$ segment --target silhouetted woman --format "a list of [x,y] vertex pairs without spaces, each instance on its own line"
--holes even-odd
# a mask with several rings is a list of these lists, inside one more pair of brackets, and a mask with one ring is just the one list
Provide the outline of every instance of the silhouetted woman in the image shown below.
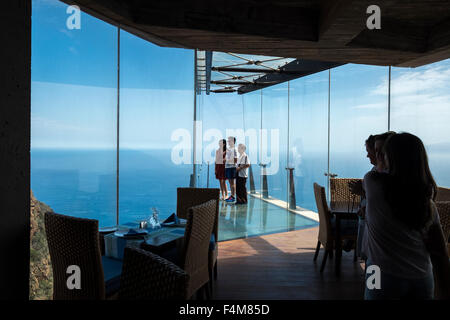
[[219,180],[221,193],[221,199],[225,200],[228,196],[225,173],[225,159],[227,148],[227,143],[225,139],[219,141],[219,147],[216,151],[215,168],[215,175],[217,180]]
[[434,293],[433,266],[440,291],[444,297],[448,297],[450,269],[446,245],[436,207],[433,201],[437,187],[429,168],[427,156],[423,143],[418,137],[407,133],[401,133],[389,137],[384,145],[385,173],[381,173],[372,171],[366,174],[364,181],[367,202],[366,213],[366,229],[364,235],[365,250],[368,258],[365,295],[365,299],[433,299]]

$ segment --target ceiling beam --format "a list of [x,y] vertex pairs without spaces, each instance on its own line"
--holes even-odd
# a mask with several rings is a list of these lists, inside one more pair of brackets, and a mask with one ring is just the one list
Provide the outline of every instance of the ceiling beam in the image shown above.
[[438,61],[450,57],[450,6],[443,0],[412,0],[408,1],[394,0],[380,0],[376,3],[381,8],[382,30],[372,30],[366,29],[367,7],[374,3],[368,0],[227,0],[156,0],[152,1],[136,0],[62,0],[69,4],[77,4],[86,12],[115,25],[137,36],[161,46],[249,54],[362,64],[404,66],[417,66]]
[[218,90],[213,90],[210,92],[217,93],[233,93],[238,91],[234,89],[216,89]]
[[267,37],[282,38],[309,41],[318,41],[317,31],[318,27],[319,12],[316,8],[282,6],[272,1],[258,1],[238,0],[214,1],[214,4],[207,0],[188,1],[172,0],[156,1],[136,0],[131,2],[132,6],[131,10],[134,23],[141,25],[155,26],[209,31],[234,34],[251,35],[258,35]]
[[212,71],[221,72],[229,72],[248,73],[258,74],[261,73],[275,73],[280,71],[272,69],[264,68],[254,68],[234,67],[212,67]]
[[252,84],[257,85],[262,85],[262,84],[254,82],[255,81],[241,81],[223,80],[214,80],[216,81],[211,81],[211,84],[220,85],[240,85],[240,86]]
[[206,70],[206,94],[209,95],[210,93],[211,76],[213,56],[213,52],[211,51],[206,51],[205,54],[206,62],[205,60]]
[[340,43],[341,45],[345,45],[358,35],[366,26],[366,10],[369,4],[369,2],[365,0],[323,0],[321,3],[321,11],[319,23],[318,37],[320,41],[330,41],[334,43]]
[[244,94],[267,87],[289,81],[326,70],[343,65],[340,63],[305,60],[294,60],[281,68],[285,72],[268,74],[264,75],[259,78],[254,80],[253,83],[241,86],[238,90],[238,94]]
[[427,41],[429,33],[428,29],[409,23],[401,22],[387,17],[382,19],[382,28],[378,30],[377,29],[371,30],[366,28],[347,45],[351,47],[366,48],[381,49],[396,50],[404,52],[423,53],[427,52]]
[[428,39],[428,45],[427,50],[432,51],[445,48],[450,46],[450,16],[434,26],[431,30]]

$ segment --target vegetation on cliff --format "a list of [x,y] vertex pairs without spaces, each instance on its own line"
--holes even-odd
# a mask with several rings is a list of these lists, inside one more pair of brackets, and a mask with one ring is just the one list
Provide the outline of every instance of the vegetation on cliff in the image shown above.
[[36,199],[31,192],[31,231],[30,236],[31,240],[30,247],[30,300],[48,300],[52,299],[53,278],[49,253],[45,232],[44,218],[45,212],[52,211],[50,207]]

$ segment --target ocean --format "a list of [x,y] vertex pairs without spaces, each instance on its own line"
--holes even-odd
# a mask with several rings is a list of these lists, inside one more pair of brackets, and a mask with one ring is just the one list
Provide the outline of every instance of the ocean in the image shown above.
[[[85,218],[98,219],[101,226],[111,226],[116,224],[116,154],[114,150],[53,150],[33,149],[31,155],[31,188],[36,198],[50,206],[55,212]],[[176,188],[189,186],[192,165],[176,165],[171,163],[171,150],[121,150],[120,155],[119,214],[120,224],[148,218],[153,207],[160,211],[160,218],[164,219],[176,211]],[[313,189],[313,182],[326,186],[327,153],[303,154],[301,161],[295,164],[294,176],[297,205],[310,210],[316,211]],[[335,153],[330,156],[330,171],[341,177],[351,177],[362,178],[371,167],[364,153],[353,156],[345,153]],[[287,201],[287,183],[286,158],[280,157],[280,169],[277,174],[268,176],[269,196]],[[450,171],[448,166],[450,154],[441,154],[430,155],[430,165],[438,183],[443,186],[450,186]],[[208,165],[198,165],[198,187],[208,187]],[[261,169],[253,163],[252,168],[256,191],[261,189]],[[209,187],[218,187],[218,183],[214,176],[214,165],[209,167]]]

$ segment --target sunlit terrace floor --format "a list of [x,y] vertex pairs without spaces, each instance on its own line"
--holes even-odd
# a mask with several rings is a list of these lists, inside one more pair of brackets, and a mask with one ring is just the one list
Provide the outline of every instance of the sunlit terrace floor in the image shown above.
[[329,259],[322,275],[319,271],[323,249],[316,263],[313,262],[314,251],[317,243],[318,227],[300,230],[221,242],[219,246],[218,271],[219,276],[214,289],[214,299],[303,299],[307,300],[332,299],[363,299],[364,272],[360,264],[353,262],[353,253],[343,253],[341,274],[338,278],[334,272],[334,259]]

